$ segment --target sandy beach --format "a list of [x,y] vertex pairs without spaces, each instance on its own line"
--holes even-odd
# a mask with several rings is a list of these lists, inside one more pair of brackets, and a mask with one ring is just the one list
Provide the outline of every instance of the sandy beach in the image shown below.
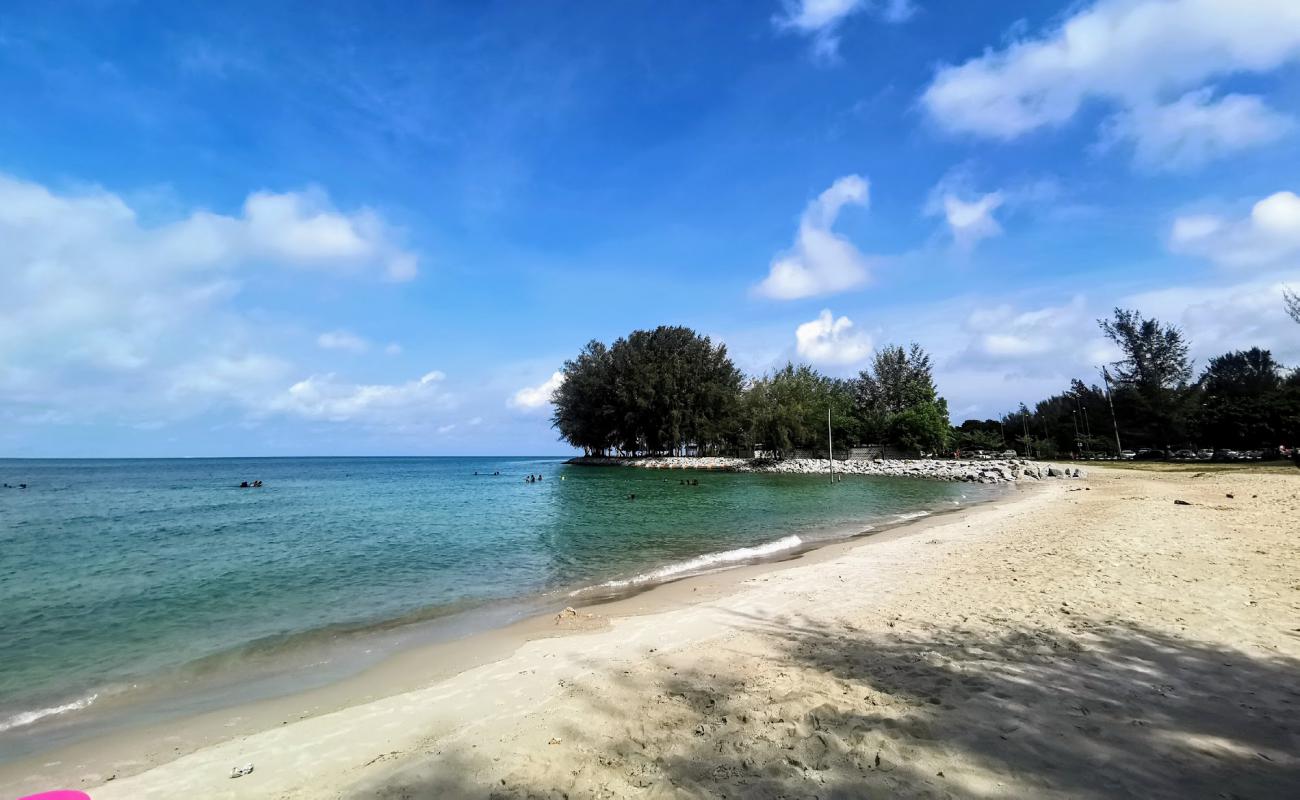
[[[298,698],[102,742],[0,771],[0,794],[62,786],[87,790],[93,798],[756,797],[1295,797],[1300,791],[1300,550],[1294,533],[1300,501],[1298,476],[1247,471],[1163,473],[1096,468],[1083,480],[1025,486],[990,504],[909,524],[886,534],[824,548],[789,563],[756,566],[680,581],[631,598],[515,626],[452,665],[447,650],[416,652],[365,677],[373,684],[329,713],[316,713],[327,700]],[[252,763],[253,773],[232,780],[231,768]]]

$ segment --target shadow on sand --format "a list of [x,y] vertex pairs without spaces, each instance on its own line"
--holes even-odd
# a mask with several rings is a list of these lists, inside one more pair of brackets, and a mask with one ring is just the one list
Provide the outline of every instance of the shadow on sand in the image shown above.
[[587,687],[572,690],[591,711],[556,723],[564,748],[525,747],[498,762],[451,751],[388,776],[380,787],[356,797],[405,798],[719,797],[740,798],[990,797],[1300,798],[1300,662],[1181,639],[1122,623],[1073,619],[1068,629],[1005,628],[999,634],[918,624],[880,636],[811,622],[747,617],[737,621],[775,648],[762,670],[734,669],[753,655],[725,652],[693,671],[675,668],[670,659],[652,660],[653,672],[601,673]]

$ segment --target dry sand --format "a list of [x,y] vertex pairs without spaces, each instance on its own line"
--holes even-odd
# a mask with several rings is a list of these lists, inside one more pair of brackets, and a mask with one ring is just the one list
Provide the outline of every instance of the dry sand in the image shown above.
[[[89,791],[95,800],[151,798],[765,797],[1300,797],[1300,476],[1232,472],[1197,475],[1095,469],[1087,480],[1023,490],[1004,501],[909,526],[896,534],[819,551],[791,565],[759,567],[688,581],[549,624],[556,634],[528,641],[506,657],[417,690],[230,740]],[[230,780],[230,768],[253,762],[253,774]]]

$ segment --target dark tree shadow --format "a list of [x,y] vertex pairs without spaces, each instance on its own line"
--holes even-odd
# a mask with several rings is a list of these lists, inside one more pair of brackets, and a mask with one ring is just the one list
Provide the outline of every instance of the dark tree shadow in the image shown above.
[[[587,689],[572,689],[594,712],[588,718],[556,720],[568,751],[553,767],[431,760],[427,770],[392,774],[383,792],[357,796],[393,798],[725,797],[734,798],[991,797],[1300,798],[1300,660],[1251,653],[1153,632],[1131,624],[1073,618],[1070,628],[1007,628],[999,634],[921,625],[879,636],[815,622],[744,617],[740,623],[776,646],[775,670],[675,670],[671,657],[651,663],[659,674],[606,672]],[[734,664],[738,654],[719,653],[718,665]]]

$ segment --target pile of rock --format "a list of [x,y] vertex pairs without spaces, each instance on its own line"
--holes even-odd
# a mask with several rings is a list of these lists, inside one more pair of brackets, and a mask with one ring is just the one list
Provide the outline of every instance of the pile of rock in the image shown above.
[[[1027,479],[1036,480],[1085,477],[1084,470],[1020,459],[990,460],[898,459],[835,461],[835,473],[847,474],[922,478],[995,484]],[[570,464],[609,466],[626,466],[655,469],[684,469],[793,474],[826,474],[831,470],[827,459],[793,459],[777,460],[716,457],[581,457],[569,460]]]

